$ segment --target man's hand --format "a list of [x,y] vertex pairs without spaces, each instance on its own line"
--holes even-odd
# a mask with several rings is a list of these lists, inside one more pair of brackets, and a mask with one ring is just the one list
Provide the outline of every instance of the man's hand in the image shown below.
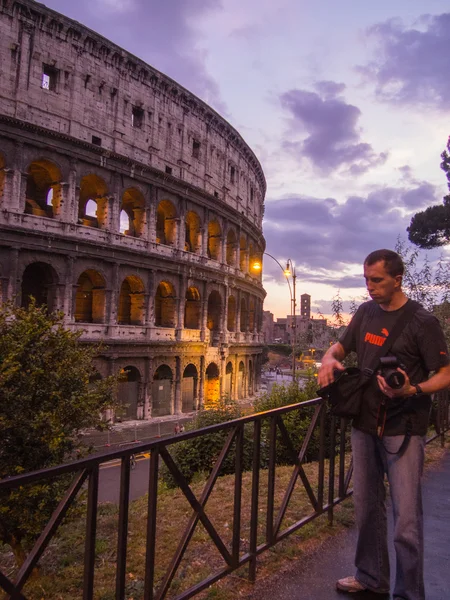
[[394,398],[412,396],[415,392],[415,388],[411,384],[408,376],[406,372],[400,368],[397,368],[397,370],[404,375],[405,381],[404,385],[401,388],[395,389],[389,386],[381,375],[377,375],[378,384],[380,389],[384,394],[390,398]]
[[322,360],[322,365],[319,370],[318,375],[318,382],[320,387],[324,387],[332,383],[335,379],[334,374],[335,369],[336,370],[342,371],[346,369],[341,362],[332,356],[331,356]]

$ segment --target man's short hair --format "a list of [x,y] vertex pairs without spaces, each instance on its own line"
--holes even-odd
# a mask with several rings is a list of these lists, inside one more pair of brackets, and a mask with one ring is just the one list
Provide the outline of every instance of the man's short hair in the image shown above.
[[384,262],[384,266],[389,275],[393,277],[404,274],[404,264],[401,256],[392,250],[385,249],[382,249],[371,252],[366,258],[363,265],[371,266],[376,263],[382,261]]

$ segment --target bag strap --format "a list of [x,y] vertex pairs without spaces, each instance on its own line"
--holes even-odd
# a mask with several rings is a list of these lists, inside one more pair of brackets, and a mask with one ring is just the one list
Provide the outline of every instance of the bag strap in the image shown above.
[[417,302],[410,299],[405,303],[403,311],[395,323],[390,333],[383,344],[372,358],[372,360],[369,364],[370,366],[363,369],[362,374],[363,378],[367,380],[371,378],[377,368],[380,358],[384,357],[390,350],[400,335],[411,318],[421,305]]

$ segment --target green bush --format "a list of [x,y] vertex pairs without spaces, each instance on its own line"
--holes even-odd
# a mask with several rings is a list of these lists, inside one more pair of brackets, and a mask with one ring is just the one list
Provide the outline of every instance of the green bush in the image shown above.
[[[176,443],[170,447],[170,453],[181,472],[189,483],[197,473],[210,474],[221,452],[231,429],[226,429],[215,433],[198,436],[198,437]],[[243,416],[238,406],[227,401],[224,401],[216,408],[199,412],[195,419],[186,425],[186,431],[199,429],[233,420]],[[245,427],[244,436],[243,469],[250,470],[252,458],[252,427]],[[235,442],[233,442],[220,471],[220,475],[235,473]],[[163,482],[170,488],[177,486],[172,474],[164,463],[161,468],[160,474]]]

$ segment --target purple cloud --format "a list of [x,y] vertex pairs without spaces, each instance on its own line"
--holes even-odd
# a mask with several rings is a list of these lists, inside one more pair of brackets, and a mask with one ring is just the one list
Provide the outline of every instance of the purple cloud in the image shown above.
[[[381,187],[372,191],[365,196],[350,196],[343,204],[332,198],[325,199],[295,196],[266,202],[264,229],[268,252],[277,257],[291,258],[297,266],[299,278],[324,283],[343,288],[360,286],[362,282],[360,276],[343,276],[342,272],[349,266],[360,263],[369,252],[380,247],[394,247],[398,236],[403,234],[405,238],[412,212],[437,201],[437,190],[427,181],[405,187]],[[270,263],[269,258],[265,263],[265,273],[279,280],[280,273]]]
[[423,15],[415,28],[407,29],[399,20],[391,20],[375,25],[368,30],[368,35],[377,41],[377,59],[357,69],[376,83],[377,94],[385,100],[403,104],[428,105],[441,109],[447,110],[450,90],[450,81],[448,75],[450,71],[450,12],[439,15]]
[[358,126],[358,121],[362,113],[357,107],[347,103],[342,98],[335,96],[344,89],[344,85],[331,82],[321,82],[316,85],[323,95],[313,92],[295,89],[282,94],[280,98],[283,108],[290,112],[292,119],[292,129],[301,133],[307,132],[307,137],[300,141],[285,139],[282,146],[300,160],[304,157],[308,158],[316,168],[324,174],[340,169],[348,170],[349,174],[358,176],[372,168],[384,163],[387,157],[386,153],[377,154],[370,144],[361,141]]

